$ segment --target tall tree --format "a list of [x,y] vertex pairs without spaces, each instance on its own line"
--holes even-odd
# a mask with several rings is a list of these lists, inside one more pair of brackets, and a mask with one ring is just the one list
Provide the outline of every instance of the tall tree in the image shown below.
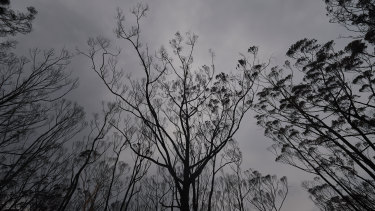
[[[252,170],[242,171],[241,167],[242,159],[241,153],[236,143],[226,146],[223,152],[217,156],[222,161],[205,168],[201,175],[192,185],[192,210],[238,211],[254,210],[265,211],[281,211],[288,192],[288,186],[286,176],[278,180],[276,176],[266,175],[261,175],[258,171]],[[160,167],[158,170],[157,175],[153,175],[143,180],[131,206],[131,210],[153,210],[157,211],[162,210],[179,210],[173,206],[176,202],[177,194],[175,190],[175,186],[172,178],[165,169]]]
[[315,39],[304,39],[291,46],[287,53],[293,62],[287,61],[283,68],[275,67],[262,76],[263,90],[258,93],[259,101],[256,106],[258,113],[258,124],[265,128],[265,133],[275,141],[273,148],[277,156],[277,160],[294,166],[316,175],[316,180],[312,182],[307,182],[303,185],[309,190],[314,201],[324,210],[340,210],[344,209],[355,210],[375,210],[375,161],[374,157],[375,149],[374,141],[375,117],[374,88],[375,84],[374,71],[374,26],[375,10],[374,1],[368,0],[326,0],[328,14],[333,22],[337,22],[345,26],[348,30],[352,31],[351,40],[343,50],[335,50],[333,41],[320,45]]
[[[215,67],[213,63],[209,66],[193,67],[193,53],[197,39],[196,35],[188,34],[185,39],[179,32],[170,42],[175,61],[170,56],[165,48],[161,48],[156,55],[152,56],[149,49],[141,43],[141,36],[140,22],[148,10],[147,6],[140,4],[131,11],[135,15],[136,25],[131,27],[126,27],[123,13],[118,10],[116,33],[118,37],[127,41],[134,50],[140,62],[140,68],[143,72],[143,78],[139,80],[125,77],[117,65],[119,57],[119,52],[111,52],[110,42],[102,38],[88,40],[89,52],[81,52],[92,61],[92,68],[116,98],[118,105],[126,112],[132,115],[134,122],[138,129],[139,139],[131,140],[130,146],[134,153],[167,170],[173,181],[178,194],[176,207],[184,211],[191,210],[191,199],[192,185],[212,159],[230,142],[237,131],[245,114],[250,108],[254,93],[253,89],[257,75],[265,66],[257,64],[246,70],[242,64],[235,73],[228,74],[222,73],[215,75]],[[117,129],[122,132],[121,127]]]
[[[77,80],[71,80],[66,68],[69,63],[71,56],[68,52],[64,50],[57,52],[53,50],[43,51],[37,49],[31,50],[28,58],[18,56],[12,53],[11,47],[15,47],[15,41],[5,41],[0,44],[0,144],[0,209],[10,208],[24,209],[40,205],[39,201],[45,196],[56,194],[56,188],[61,180],[61,175],[65,161],[64,151],[62,146],[79,132],[84,126],[84,113],[81,107],[62,98],[77,85]],[[14,12],[9,6],[9,1],[1,1],[0,18],[0,36],[7,38],[18,33],[28,33],[31,29],[31,22],[37,12],[30,6],[27,13]]]
[[280,211],[288,194],[288,185],[286,177],[284,177],[277,179],[276,175],[263,175],[257,171],[251,169],[243,171],[241,167],[242,161],[242,153],[237,145],[226,150],[226,156],[229,157],[232,162],[227,165],[231,168],[225,170],[221,169],[221,175],[217,177],[213,186],[215,186],[214,191],[213,203],[210,204],[211,208],[208,210],[233,210],[244,211],[248,210],[269,211]]

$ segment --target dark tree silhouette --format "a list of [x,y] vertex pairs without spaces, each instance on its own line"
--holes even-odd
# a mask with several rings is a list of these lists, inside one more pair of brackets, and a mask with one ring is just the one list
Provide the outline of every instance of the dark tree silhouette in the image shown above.
[[325,0],[327,7],[328,16],[331,18],[330,21],[336,23],[338,23],[343,26],[348,30],[355,33],[351,37],[363,39],[372,44],[375,44],[375,9],[373,0]]
[[[141,44],[140,35],[140,19],[146,15],[148,7],[143,5],[139,5],[132,10],[136,20],[136,25],[129,28],[125,26],[123,13],[119,10],[117,18],[118,22],[116,32],[118,37],[127,41],[133,48],[140,61],[141,69],[144,74],[142,79],[136,80],[128,77],[128,84],[124,75],[117,66],[119,53],[112,53],[109,42],[102,38],[88,40],[89,52],[81,52],[92,61],[93,69],[116,98],[118,103],[122,110],[132,115],[140,138],[135,140],[131,140],[130,146],[134,153],[165,169],[172,178],[178,194],[175,206],[184,211],[191,210],[191,201],[192,185],[212,159],[233,139],[233,135],[237,132],[244,115],[250,108],[254,94],[253,90],[254,82],[258,74],[264,67],[260,64],[250,69],[239,67],[236,73],[230,74],[222,73],[215,75],[213,62],[210,66],[193,67],[193,52],[198,36],[188,34],[186,40],[179,32],[170,42],[175,61],[168,54],[166,48],[161,48],[155,56],[151,56],[149,49]],[[123,130],[118,126],[119,131]]]
[[269,211],[280,211],[288,193],[288,186],[286,176],[278,180],[276,175],[263,175],[257,171],[251,169],[243,171],[241,167],[242,161],[242,153],[237,146],[227,149],[226,155],[232,161],[229,165],[230,169],[226,170],[220,169],[221,176],[217,177],[213,186],[215,186],[214,191],[213,201],[210,205],[210,210],[234,210],[244,211],[248,210]]
[[338,22],[354,33],[350,36],[351,40],[343,50],[335,50],[333,41],[319,45],[315,39],[304,39],[291,46],[287,53],[294,63],[286,62],[284,68],[273,67],[268,74],[264,74],[261,81],[265,87],[258,93],[259,101],[256,106],[258,113],[258,124],[264,127],[266,135],[272,138],[275,142],[272,148],[277,155],[277,160],[289,164],[316,175],[316,180],[304,184],[310,193],[314,201],[324,210],[375,210],[375,163],[374,154],[375,150],[374,139],[375,118],[374,89],[375,82],[374,73],[374,1],[362,1],[342,0],[332,1],[326,0],[327,10],[332,22]]
[[238,168],[231,174],[226,173],[225,175],[217,178],[217,187],[215,193],[215,203],[212,204],[212,210],[236,210],[243,211],[247,210],[270,211],[278,211],[282,208],[288,192],[288,186],[286,177],[283,177],[278,180],[275,175],[266,175],[264,176],[258,172],[250,169],[246,171],[242,172],[240,168]]
[[[45,206],[44,202],[49,198],[51,207],[58,202],[52,202],[52,196],[59,194],[58,187],[62,179],[65,161],[63,145],[78,133],[84,126],[84,113],[81,107],[62,98],[75,87],[77,81],[69,79],[69,73],[65,70],[72,56],[65,50],[58,52],[53,50],[43,51],[37,49],[31,50],[28,58],[17,56],[11,52],[11,47],[15,47],[15,41],[6,41],[1,43],[0,50],[0,160],[0,209],[31,209]],[[37,12],[30,6],[27,14],[14,12],[9,6],[9,1],[2,1],[0,13],[0,36],[5,38],[19,33],[28,33],[31,29],[31,22]]]
[[0,2],[0,35],[1,37],[5,37],[11,35],[16,35],[17,33],[26,34],[30,32],[32,28],[32,24],[31,23],[35,16],[37,12],[34,7],[27,7],[27,13],[16,12],[10,8],[9,3],[10,5],[10,0],[3,0],[1,1]]
[[[265,211],[277,211],[281,210],[288,192],[288,187],[286,177],[282,177],[279,181],[275,176],[267,175],[263,176],[258,172],[253,170],[241,171],[241,165],[242,161],[240,152],[237,144],[231,145],[227,145],[223,152],[218,155],[223,162],[219,162],[214,165],[207,166],[199,177],[192,185],[192,210],[238,211],[254,210]],[[177,194],[174,183],[172,178],[165,169],[160,167],[157,172],[157,175],[153,175],[142,180],[140,188],[130,206],[132,210],[156,211],[169,210],[180,210],[174,206],[177,202]]]
[[[103,117],[96,115],[89,125],[89,129],[86,136],[80,141],[73,142],[72,149],[65,155],[68,157],[66,170],[64,174],[65,181],[60,184],[63,190],[58,205],[54,210],[132,210],[128,208],[139,187],[138,183],[145,175],[150,165],[148,161],[141,157],[133,155],[134,162],[129,164],[124,162],[122,158],[127,150],[129,154],[129,141],[121,134],[115,132],[113,126],[118,124],[119,118],[118,107],[111,103],[103,109]],[[132,137],[134,133],[133,127],[129,127],[123,130],[127,137]]]

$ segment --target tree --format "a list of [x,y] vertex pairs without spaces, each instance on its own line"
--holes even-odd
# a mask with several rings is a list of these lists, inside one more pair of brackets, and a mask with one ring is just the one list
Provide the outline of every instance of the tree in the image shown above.
[[[288,187],[286,177],[282,177],[279,181],[275,176],[267,175],[263,176],[258,172],[253,170],[241,171],[241,165],[242,161],[241,154],[238,145],[231,142],[216,158],[222,157],[220,162],[212,162],[210,166],[207,166],[199,177],[192,185],[192,209],[195,210],[235,211],[240,210],[244,211],[247,210],[274,211],[281,210],[288,192]],[[165,168],[159,167],[156,174],[143,178],[139,185],[139,189],[135,194],[134,199],[129,205],[130,210],[153,210],[157,211],[172,210],[180,210],[174,206],[178,200],[178,195],[172,178]],[[117,210],[121,210],[118,205]]]
[[[286,176],[279,179],[274,175],[262,175],[257,171],[251,170],[242,171],[241,167],[242,159],[241,152],[236,144],[229,144],[218,157],[222,158],[220,162],[206,167],[198,179],[192,185],[193,198],[192,199],[192,206],[193,210],[237,211],[253,210],[266,211],[276,211],[281,210],[288,192],[288,186]],[[174,210],[174,203],[176,203],[177,195],[173,180],[163,168],[159,168],[157,174],[144,179],[132,205],[131,210]]]
[[[129,28],[125,26],[123,12],[118,11],[116,33],[118,37],[127,41],[133,48],[140,62],[140,68],[144,74],[142,79],[138,80],[127,77],[128,83],[124,82],[126,78],[117,65],[119,57],[119,52],[111,52],[109,41],[102,38],[89,39],[89,52],[81,52],[91,60],[93,69],[116,99],[118,104],[122,110],[133,116],[139,138],[131,141],[130,147],[134,153],[167,170],[173,181],[178,194],[176,207],[184,211],[190,210],[191,204],[191,186],[210,162],[233,138],[238,129],[245,114],[250,108],[254,93],[255,80],[264,66],[260,64],[255,64],[249,69],[245,69],[243,65],[239,65],[236,73],[227,74],[223,73],[215,75],[215,67],[213,63],[209,66],[193,67],[193,52],[197,39],[196,35],[188,34],[185,39],[180,33],[176,33],[175,38],[170,41],[175,60],[168,54],[166,49],[162,47],[153,57],[148,48],[143,46],[140,39],[140,19],[145,16],[148,8],[140,4],[132,10],[136,20],[136,25]],[[122,131],[121,126],[117,126],[118,131]]]
[[31,23],[37,13],[37,12],[34,7],[27,7],[28,12],[26,13],[16,12],[13,10],[9,8],[10,2],[9,0],[1,0],[0,3],[0,36],[2,37],[6,37],[10,35],[16,35],[17,33],[26,34],[30,32],[32,28],[32,24]]
[[275,143],[272,148],[277,156],[277,160],[292,165],[317,176],[314,182],[307,182],[303,185],[309,190],[314,201],[324,210],[341,210],[345,207],[350,210],[375,210],[375,161],[373,156],[375,151],[374,140],[374,93],[374,49],[368,48],[374,46],[374,12],[375,7],[373,1],[339,0],[326,0],[327,10],[332,22],[338,22],[354,33],[350,41],[343,50],[335,50],[333,41],[319,45],[315,39],[303,39],[291,46],[287,53],[294,63],[287,61],[283,68],[275,67],[261,77],[264,88],[258,94],[259,100],[256,105],[258,124],[264,127],[266,135],[272,138]]
[[230,148],[226,151],[226,156],[230,157],[231,163],[229,163],[230,169],[226,170],[220,169],[222,175],[218,177],[215,181],[214,195],[210,210],[236,210],[243,211],[247,210],[270,211],[280,211],[288,193],[288,187],[287,178],[283,177],[278,180],[276,175],[263,175],[257,171],[251,169],[243,171],[241,167],[242,161],[242,153],[237,146]]
[[[65,70],[73,56],[65,50],[58,52],[54,50],[44,51],[37,49],[30,50],[29,58],[17,56],[11,51],[16,45],[16,41],[12,40],[1,43],[0,49],[0,155],[0,210],[8,209],[53,210],[82,209],[87,210],[100,209],[107,210],[120,194],[126,192],[125,196],[121,203],[121,209],[128,206],[136,190],[137,184],[147,171],[150,163],[142,157],[134,156],[134,166],[126,165],[119,157],[129,145],[129,141],[121,135],[108,136],[112,133],[113,125],[117,125],[118,106],[109,103],[103,110],[104,116],[101,120],[97,114],[88,125],[84,118],[84,111],[80,106],[64,99],[77,85],[78,80],[70,78],[70,74]],[[28,13],[14,12],[9,6],[9,1],[0,1],[0,36],[5,37],[13,36],[19,33],[26,34],[31,31],[31,23],[37,11],[32,7],[28,7]],[[132,128],[120,131],[128,137],[133,133]],[[112,153],[108,148],[113,148]]]
[[239,168],[232,174],[227,173],[217,179],[218,182],[216,186],[218,187],[215,193],[215,201],[212,205],[212,210],[236,210],[243,211],[247,210],[270,211],[277,211],[281,210],[287,195],[288,191],[287,178],[283,177],[279,179],[274,175],[266,175],[264,176],[258,172],[250,169],[243,172]]
[[[67,207],[72,206],[69,208],[76,207],[84,207],[85,210],[87,203],[92,201],[91,206],[95,208],[93,200],[81,196],[79,202],[70,203],[75,193],[79,186],[85,186],[80,189],[85,193],[90,193],[90,189],[94,188],[96,193],[102,190],[102,184],[100,180],[108,179],[105,173],[109,171],[105,161],[100,159],[109,146],[103,141],[111,127],[109,123],[115,114],[115,106],[109,104],[108,110],[103,112],[104,114],[103,121],[100,121],[98,114],[90,123],[88,134],[83,141],[77,141],[73,142],[73,150],[69,154],[69,159],[67,162],[69,165],[65,174],[69,182],[63,183],[64,189],[63,195],[61,201],[57,210],[61,211],[67,209]],[[86,172],[92,170],[91,166],[95,166],[96,171],[88,173]],[[100,184],[91,185],[94,183],[99,180]],[[92,187],[86,187],[89,183]],[[82,197],[85,201],[81,201]]]
[[[84,113],[82,108],[76,104],[62,98],[77,85],[77,81],[69,79],[69,73],[65,70],[72,56],[66,51],[57,52],[53,50],[43,51],[36,49],[30,51],[29,58],[17,56],[11,52],[11,47],[15,47],[15,41],[6,41],[1,43],[0,50],[0,156],[0,209],[24,209],[40,205],[41,201],[57,192],[55,188],[62,179],[61,174],[64,168],[65,160],[63,145],[84,128]],[[31,29],[31,22],[37,12],[32,7],[28,8],[28,14],[17,13],[9,8],[9,1],[1,1],[0,18],[0,36],[6,37],[20,33],[28,33]]]
[[[34,7],[27,7],[27,13],[16,12],[10,8],[10,0],[0,0],[0,37],[8,38],[15,35],[19,33],[24,34],[31,32],[32,26],[32,21],[37,13]],[[0,44],[0,58],[6,60],[9,56],[9,50],[15,47],[17,41],[10,39],[2,40]]]
[[[124,162],[121,158],[129,147],[129,141],[125,139],[122,135],[113,130],[113,125],[116,125],[119,118],[118,107],[112,103],[108,103],[103,110],[103,115],[95,115],[95,117],[90,123],[86,135],[81,140],[72,142],[72,149],[65,153],[67,165],[63,174],[64,180],[59,183],[62,190],[57,205],[53,210],[129,210],[128,207],[137,190],[139,181],[145,176],[150,165],[145,159],[138,156],[133,156],[134,161],[132,165]],[[134,131],[130,125],[128,129],[122,131],[127,133],[127,137],[133,136]]]
[[331,18],[330,21],[341,25],[345,27],[349,31],[354,32],[352,36],[354,38],[360,38],[365,40],[373,45],[375,42],[375,14],[374,1],[370,0],[325,0],[327,7],[328,16]]

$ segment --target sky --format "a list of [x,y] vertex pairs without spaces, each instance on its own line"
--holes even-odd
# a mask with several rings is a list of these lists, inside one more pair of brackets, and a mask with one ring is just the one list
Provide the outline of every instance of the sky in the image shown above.
[[[290,45],[303,38],[315,38],[322,42],[338,38],[340,34],[344,34],[345,30],[336,24],[329,23],[323,0],[183,0],[151,0],[142,2],[148,4],[150,11],[141,24],[143,42],[155,52],[161,45],[168,46],[168,42],[178,30],[182,33],[189,32],[199,35],[194,62],[199,66],[210,63],[209,48],[215,52],[215,65],[218,72],[229,72],[234,70],[241,52],[245,53],[251,45],[259,46],[260,60],[265,61],[271,59],[271,65],[282,64],[285,59],[285,53]],[[26,55],[29,48],[54,49],[64,48],[74,53],[76,48],[84,50],[89,37],[103,36],[113,41],[113,45],[122,48],[123,61],[125,71],[135,74],[139,71],[138,62],[129,46],[116,38],[113,32],[115,25],[115,14],[117,6],[124,11],[127,20],[131,20],[130,9],[140,1],[132,0],[18,0],[11,3],[14,9],[22,10],[27,6],[33,6],[39,11],[34,21],[32,34],[18,36],[18,53]],[[290,191],[282,211],[309,211],[318,210],[308,198],[308,194],[301,188],[301,181],[312,177],[297,169],[274,161],[275,157],[266,149],[273,143],[263,135],[263,129],[255,125],[254,113],[249,113],[236,137],[243,154],[243,169],[252,168],[266,174],[276,174],[280,177],[287,176],[290,187]],[[79,77],[80,85],[69,97],[85,107],[89,114],[100,111],[100,105],[101,101],[110,99],[110,95],[99,79],[90,69],[89,61],[82,56],[75,56],[68,68],[72,71],[74,77]]]

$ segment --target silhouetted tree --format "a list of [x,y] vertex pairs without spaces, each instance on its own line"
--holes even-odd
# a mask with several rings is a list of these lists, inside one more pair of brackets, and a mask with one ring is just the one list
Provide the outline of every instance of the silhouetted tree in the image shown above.
[[282,208],[288,192],[288,186],[286,176],[278,180],[276,176],[267,175],[263,176],[258,171],[250,170],[242,172],[240,168],[237,168],[233,174],[226,174],[217,178],[217,187],[215,193],[215,203],[212,204],[212,210],[236,210],[243,211],[248,210],[271,211],[278,211]]
[[[0,209],[33,209],[37,207],[43,210],[54,209],[53,196],[60,195],[59,184],[63,179],[62,175],[66,159],[63,145],[84,128],[84,113],[81,107],[62,98],[75,87],[78,81],[69,79],[69,72],[66,71],[66,67],[69,63],[71,56],[67,51],[63,50],[59,52],[53,50],[43,51],[37,49],[31,50],[28,58],[18,56],[12,53],[12,47],[15,47],[15,41],[5,41],[0,44],[0,148]],[[28,14],[15,12],[9,8],[9,1],[2,1],[0,12],[0,36],[5,38],[20,33],[28,33],[31,29],[31,22],[36,12],[34,8],[28,7]],[[48,207],[46,201],[50,202]]]
[[[53,210],[121,210],[129,210],[128,207],[138,187],[139,182],[147,172],[149,166],[149,162],[143,158],[136,155],[133,156],[134,162],[131,164],[125,163],[122,158],[129,147],[129,141],[125,139],[123,135],[113,131],[113,126],[118,125],[119,116],[118,109],[114,104],[110,103],[103,111],[103,117],[96,115],[89,125],[90,130],[87,131],[87,135],[80,141],[73,142],[72,149],[65,155],[69,158],[64,176],[65,180],[60,183],[63,189],[58,206]],[[130,126],[128,129],[122,131],[128,137],[133,136],[134,132]]]
[[275,67],[262,77],[261,82],[264,86],[263,90],[258,93],[259,101],[256,106],[259,115],[257,115],[258,123],[265,128],[266,135],[272,138],[275,142],[272,148],[277,155],[277,160],[297,167],[308,172],[315,174],[318,178],[313,182],[305,182],[304,186],[309,190],[314,201],[324,210],[341,210],[345,207],[350,210],[375,210],[375,189],[374,128],[375,124],[374,107],[374,87],[375,83],[374,72],[374,1],[341,0],[333,1],[326,0],[328,13],[332,21],[342,24],[353,33],[352,40],[343,50],[335,50],[333,41],[320,45],[313,39],[304,39],[291,46],[287,53],[294,63],[286,62],[284,68]]
[[[241,154],[237,145],[232,143],[225,148],[217,157],[221,157],[220,161],[213,165],[207,166],[199,177],[192,185],[192,210],[221,210],[225,211],[246,210],[280,210],[285,200],[288,190],[286,178],[284,177],[279,180],[274,176],[267,175],[263,176],[258,172],[253,170],[241,171]],[[130,210],[154,211],[175,210],[181,210],[176,206],[178,202],[178,193],[172,178],[165,168],[159,167],[157,173],[143,179],[139,184],[139,188],[129,206]],[[115,210],[120,210],[118,205]],[[209,200],[210,196],[213,199]]]
[[174,186],[173,180],[166,171],[162,168],[158,168],[156,173],[142,179],[138,189],[129,205],[129,210],[159,211],[170,210],[177,210],[175,206],[176,202],[177,192]]
[[[207,166],[199,177],[192,185],[192,206],[193,210],[237,211],[236,210],[244,211],[249,210],[272,211],[278,211],[282,208],[288,192],[288,184],[285,176],[278,180],[275,176],[267,175],[263,176],[258,172],[253,170],[241,171],[242,156],[236,143],[226,146],[223,153],[218,154],[223,162],[219,162],[214,165]],[[157,211],[166,210],[180,210],[173,206],[177,200],[177,194],[174,189],[174,183],[172,178],[163,168],[159,168],[158,174],[147,178],[142,181],[140,192],[138,192],[133,203],[132,210],[153,210]]]
[[368,43],[375,44],[375,4],[373,0],[325,0],[327,7],[327,13],[330,18],[330,22],[338,23],[343,26],[349,31],[354,32],[350,37],[357,38],[365,39]]
[[25,34],[30,32],[32,27],[32,20],[34,19],[37,12],[34,7],[27,7],[27,13],[16,12],[12,9],[10,7],[10,1],[8,0],[4,0],[0,1],[0,36],[2,37],[6,37],[10,35],[15,35],[18,33]]
[[[91,198],[91,194],[90,190],[93,189],[95,193],[102,191],[104,185],[101,180],[109,179],[105,173],[108,173],[109,168],[105,160],[101,159],[102,156],[106,151],[109,146],[109,141],[105,142],[106,136],[111,127],[109,122],[112,120],[115,113],[115,106],[109,104],[108,110],[104,111],[104,115],[103,120],[100,120],[98,115],[90,122],[88,135],[84,137],[82,141],[77,141],[73,143],[73,148],[69,158],[69,168],[66,174],[68,182],[65,183],[64,194],[57,210],[64,210],[68,207],[71,209],[78,207],[86,211],[87,203],[95,207],[95,201]],[[84,196],[79,196],[80,193],[75,194],[75,193],[79,187]],[[75,197],[79,197],[78,202],[77,199],[72,202],[70,201]]]
[[234,146],[234,147],[227,149],[226,156],[230,157],[232,161],[229,165],[230,169],[226,170],[221,169],[221,176],[217,177],[213,186],[215,186],[213,200],[210,210],[234,210],[244,211],[248,210],[271,211],[280,211],[288,193],[288,186],[286,176],[278,180],[276,176],[268,175],[264,176],[257,171],[251,169],[243,171],[241,167],[242,161],[242,153],[238,147]]
[[213,63],[209,66],[193,67],[193,52],[198,36],[189,34],[186,39],[178,32],[170,42],[173,53],[176,60],[172,60],[165,48],[161,48],[155,56],[151,56],[149,49],[141,44],[140,35],[140,19],[146,15],[148,7],[140,4],[132,10],[136,20],[136,25],[129,28],[125,26],[123,13],[118,10],[116,35],[127,41],[133,48],[140,61],[143,78],[138,81],[129,77],[127,84],[124,75],[117,66],[118,52],[111,52],[109,41],[102,38],[88,40],[89,52],[83,52],[92,62],[93,69],[116,98],[118,105],[126,112],[132,115],[140,138],[131,141],[130,148],[138,155],[165,169],[172,178],[178,194],[176,206],[184,211],[190,210],[191,202],[192,185],[215,156],[233,139],[233,135],[237,132],[244,115],[250,108],[254,94],[253,90],[254,82],[259,72],[263,69],[263,65],[255,65],[251,69],[239,68],[236,73],[230,74],[222,73],[214,75],[215,68]]
[[45,168],[58,168],[55,163],[51,163],[59,153],[64,143],[72,139],[84,126],[84,113],[81,107],[61,98],[75,86],[75,81],[69,80],[64,70],[70,57],[68,53],[64,51],[57,55],[52,51],[43,52],[36,50],[31,52],[32,59],[30,63],[26,58],[20,58],[10,54],[7,58],[2,57],[1,71],[0,122],[0,150],[1,165],[0,176],[0,189],[3,196],[1,201],[21,199],[25,196],[30,196],[36,184],[50,175],[37,175]]

